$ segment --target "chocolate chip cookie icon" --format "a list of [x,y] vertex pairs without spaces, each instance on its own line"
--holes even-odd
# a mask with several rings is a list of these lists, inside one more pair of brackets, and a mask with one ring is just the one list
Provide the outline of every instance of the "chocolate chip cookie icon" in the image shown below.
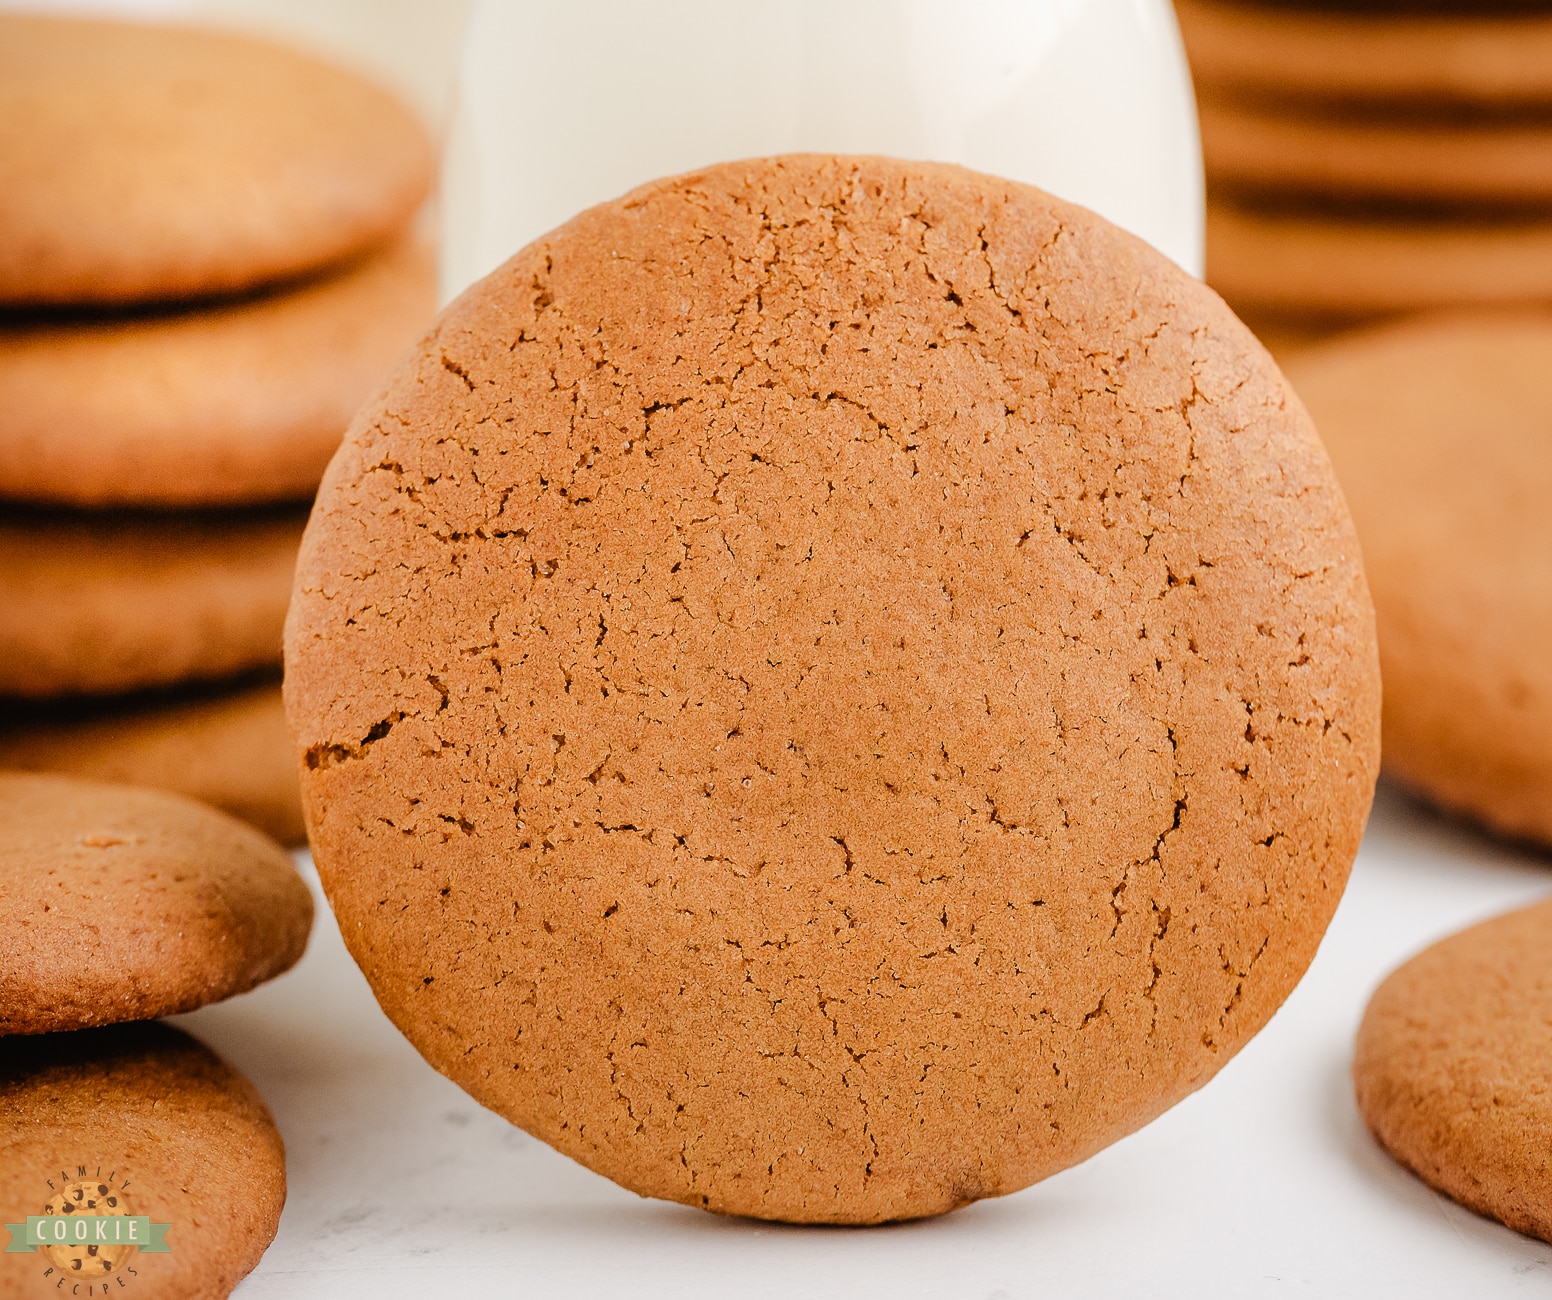
[[[91,1179],[79,1179],[65,1185],[46,1202],[43,1213],[49,1216],[60,1215],[127,1216],[132,1214],[125,1193],[111,1184]],[[103,1276],[117,1272],[138,1247],[131,1244],[84,1242],[44,1246],[44,1253],[60,1269],[76,1275]]]

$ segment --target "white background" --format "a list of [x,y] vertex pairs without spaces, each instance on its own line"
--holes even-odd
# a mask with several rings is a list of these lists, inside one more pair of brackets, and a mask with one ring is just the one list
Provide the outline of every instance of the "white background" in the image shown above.
[[241,1300],[499,1296],[764,1297],[1122,1297],[1151,1300],[1173,1297],[1496,1297],[1552,1294],[1552,1248],[1462,1210],[1392,1163],[1368,1138],[1353,1104],[1348,1074],[1353,1034],[1369,993],[1388,970],[1419,947],[1467,923],[1552,891],[1552,861],[1493,843],[1383,790],[1346,896],[1310,973],[1270,1025],[1207,1087],[1137,1134],[1038,1186],[931,1221],[869,1229],[799,1228],[729,1219],[637,1197],[584,1170],[480,1107],[422,1062],[378,1009],[322,904],[309,953],[293,972],[250,994],[179,1019],[245,1072],[268,1098],[287,1143],[290,1193],[276,1242],[238,1293]]

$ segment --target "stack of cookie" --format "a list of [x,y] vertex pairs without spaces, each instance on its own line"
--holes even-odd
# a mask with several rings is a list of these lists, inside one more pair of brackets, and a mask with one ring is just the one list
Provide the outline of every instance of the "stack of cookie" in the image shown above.
[[[246,991],[292,967],[306,947],[313,911],[312,897],[282,846],[234,818],[179,795],[58,776],[0,773],[0,1169],[0,1219],[14,1236],[48,1229],[40,1241],[9,1241],[0,1257],[0,1295],[69,1294],[108,1294],[107,1283],[144,1278],[157,1297],[224,1297],[255,1264],[275,1232],[285,1195],[284,1148],[271,1115],[250,1083],[201,1044],[156,1019]],[[136,1231],[112,1219],[138,1218]]]
[[434,312],[433,259],[409,231],[433,178],[433,153],[418,121],[391,96],[351,74],[260,41],[208,31],[5,15],[0,20],[0,492],[0,693],[8,698],[0,766],[67,770],[176,788],[232,810],[289,841],[303,834],[279,699],[280,635],[308,501],[351,416]]
[[1552,15],[1522,3],[1484,6],[1463,1],[1274,4],[1264,0],[1179,0],[1177,8],[1195,76],[1209,189],[1208,279],[1253,326],[1275,332],[1431,307],[1500,305],[1552,300]]

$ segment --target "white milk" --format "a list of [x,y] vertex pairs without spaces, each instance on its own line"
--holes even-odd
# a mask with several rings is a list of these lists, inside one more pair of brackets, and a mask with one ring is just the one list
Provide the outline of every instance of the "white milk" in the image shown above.
[[541,0],[477,0],[465,37],[460,88],[444,170],[442,268],[444,301],[575,212],[650,180],[719,161],[793,151],[872,153],[952,162],[1031,183],[1095,210],[1145,239],[1197,276],[1203,265],[1203,182],[1193,94],[1171,0]]

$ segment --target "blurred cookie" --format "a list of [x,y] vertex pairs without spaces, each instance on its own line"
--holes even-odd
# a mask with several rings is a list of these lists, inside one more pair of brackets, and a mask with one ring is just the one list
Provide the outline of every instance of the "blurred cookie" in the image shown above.
[[403,224],[428,194],[434,157],[426,133],[408,109],[375,85],[295,51],[236,34],[97,20],[0,14],[0,304],[109,304],[172,299],[239,290],[304,273],[380,243]]
[[1290,112],[1285,106],[1269,107],[1203,97],[1198,104],[1205,164],[1211,185],[1252,194],[1430,203],[1527,206],[1552,202],[1552,125],[1491,121],[1443,122],[1420,119],[1372,119]]
[[226,1296],[257,1263],[275,1234],[286,1193],[284,1146],[265,1102],[245,1078],[189,1036],[164,1024],[148,1023],[7,1041],[0,1059],[0,1214],[13,1225],[72,1206],[71,1216],[142,1216],[165,1229],[166,1252],[149,1253],[136,1247],[71,1246],[0,1253],[0,1295],[18,1297],[62,1293],[117,1294],[120,1286],[163,1300],[204,1300]]
[[309,498],[353,413],[429,323],[435,312],[434,258],[426,247],[405,241],[330,278],[230,305],[151,316],[0,329],[0,495],[73,504],[191,505]]
[[1207,205],[1207,280],[1237,311],[1297,316],[1355,317],[1439,307],[1527,303],[1552,299],[1552,221],[1341,215],[1259,209],[1218,201]]
[[1282,366],[1293,353],[1333,337],[1339,328],[1317,320],[1250,313],[1238,313],[1242,321]]
[[188,697],[179,695],[106,701],[55,701],[45,705],[13,703],[0,718],[0,769],[53,772],[170,790],[215,806],[258,827],[285,845],[305,842],[296,766],[284,717],[280,687],[277,681]]
[[0,980],[0,1034],[37,1034],[154,1017],[188,1010],[247,990],[286,970],[302,956],[312,919],[312,898],[284,849],[253,828],[194,800],[162,791],[52,775],[0,772],[0,928],[5,937],[6,969]]
[[1243,2],[1239,0],[1176,0],[1176,9],[1196,86],[1207,93],[1353,104],[1410,104],[1537,108],[1552,107],[1552,16],[1543,11],[1484,13],[1467,5],[1447,13],[1341,12],[1340,8]]
[[1552,508],[1552,313],[1435,316],[1355,333],[1290,357],[1287,371],[1328,447],[1357,524],[1378,618],[1384,692],[1384,759],[1388,771],[1433,800],[1503,832],[1552,843]]
[[724,1212],[803,1221],[872,1222],[931,1214],[1019,1188],[1089,1156],[1206,1082],[1265,1022],[1303,972],[1344,887],[1378,763],[1378,679],[1369,606],[1349,519],[1313,428],[1265,352],[1213,294],[1133,236],[1035,189],[952,167],[809,155],[726,164],[644,187],[541,238],[460,298],[348,434],[326,477],[305,541],[287,633],[287,692],[315,855],[347,941],[386,1011],[430,1062],[498,1112],[627,1188]]
[[94,514],[7,508],[0,524],[0,694],[41,697],[86,693],[113,693],[198,679],[215,679],[277,662],[292,573],[307,509],[301,507],[216,515]]
[[1372,1132],[1389,1153],[1434,1187],[1472,1209],[1526,1234],[1552,1241],[1552,1089],[1548,1085],[1552,1048],[1552,900],[1474,926],[1433,945],[1391,974],[1373,995],[1359,1030],[1353,1069],[1358,1106]]

